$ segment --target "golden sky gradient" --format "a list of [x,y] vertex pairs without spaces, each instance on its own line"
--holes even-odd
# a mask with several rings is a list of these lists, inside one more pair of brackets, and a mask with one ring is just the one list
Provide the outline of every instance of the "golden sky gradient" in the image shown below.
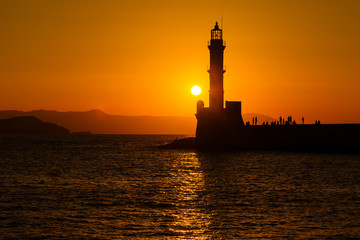
[[[72,0],[1,0],[0,8],[0,109],[32,110],[37,109],[51,109],[61,111],[85,111],[97,108],[111,114],[128,115],[169,115],[192,116],[196,110],[196,100],[203,99],[208,106],[209,77],[206,70],[209,63],[209,51],[206,46],[215,21],[223,19],[224,38],[226,42],[225,57],[226,72],[224,78],[225,100],[242,101],[243,113],[250,112],[261,113],[274,117],[291,115],[299,122],[302,115],[307,123],[320,119],[323,123],[360,122],[360,0],[295,0],[291,1],[267,0],[224,0],[220,1],[204,0],[175,0],[169,1],[151,0],[114,1]],[[190,88],[198,84],[203,90],[199,96],[191,95]]]

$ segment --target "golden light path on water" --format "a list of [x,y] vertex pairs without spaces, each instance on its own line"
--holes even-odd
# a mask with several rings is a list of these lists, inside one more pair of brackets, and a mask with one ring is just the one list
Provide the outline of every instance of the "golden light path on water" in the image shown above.
[[204,175],[202,171],[201,165],[195,153],[182,153],[182,156],[173,162],[172,167],[172,172],[171,177],[174,184],[174,193],[176,195],[178,207],[172,213],[176,220],[170,230],[176,233],[182,239],[188,239],[191,235],[191,239],[208,239],[211,237],[209,227],[212,221],[211,214],[207,213],[206,209],[204,209],[204,200],[203,196],[207,192],[205,185]]

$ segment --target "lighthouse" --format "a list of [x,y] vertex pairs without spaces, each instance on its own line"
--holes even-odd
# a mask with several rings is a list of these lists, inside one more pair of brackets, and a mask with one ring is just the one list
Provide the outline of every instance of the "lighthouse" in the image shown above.
[[222,29],[220,29],[217,22],[216,23],[214,29],[211,30],[211,37],[210,44],[208,44],[208,48],[210,52],[210,69],[208,70],[210,79],[209,102],[209,108],[213,111],[219,112],[223,110],[224,100],[223,79],[223,75],[225,72],[223,65],[224,53],[225,46],[222,37]]
[[224,55],[225,45],[223,39],[223,33],[217,22],[211,32],[210,42],[208,44],[208,48],[210,52],[210,67],[208,70],[210,80],[209,97],[209,107],[205,107],[203,101],[199,100],[197,103],[197,113],[195,114],[197,119],[196,138],[198,144],[207,146],[223,144],[225,139],[229,139],[229,136],[236,132],[240,131],[242,126],[244,126],[241,111],[241,101],[226,101],[224,106],[224,98],[223,77],[225,72],[224,67]]

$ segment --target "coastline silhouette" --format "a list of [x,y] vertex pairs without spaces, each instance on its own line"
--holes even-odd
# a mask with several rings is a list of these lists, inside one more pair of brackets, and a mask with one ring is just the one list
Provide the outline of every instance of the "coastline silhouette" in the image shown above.
[[[72,133],[77,132],[90,132],[94,134],[161,134],[194,135],[194,130],[196,127],[196,118],[189,116],[137,116],[115,115],[109,114],[99,110],[83,111],[76,111],[62,112],[51,110],[17,111],[10,110],[0,110],[0,119],[6,119],[14,117],[27,116],[33,116],[45,122],[50,122],[66,128]],[[265,121],[274,121],[274,118],[262,114],[254,113],[243,113],[244,122],[250,120],[252,117],[257,116],[260,122]]]
[[0,119],[0,134],[4,134],[6,135],[11,134],[22,135],[26,134],[37,135],[66,135],[71,132],[65,128],[52,123],[44,122],[35,117],[31,116],[22,116],[20,117],[15,117],[7,119]]

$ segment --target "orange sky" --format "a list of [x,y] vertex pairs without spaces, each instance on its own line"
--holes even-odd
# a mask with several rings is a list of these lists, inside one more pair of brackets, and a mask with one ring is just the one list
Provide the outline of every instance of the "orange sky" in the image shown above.
[[[360,1],[316,0],[281,1],[255,0],[234,1],[188,0],[158,1],[136,0],[128,1],[56,0],[52,1],[44,0],[2,0],[0,4],[0,109],[32,110],[37,109],[85,111],[96,108],[111,114],[128,115],[171,115],[192,116],[195,112],[196,100],[203,99],[208,106],[209,75],[206,71],[209,60],[207,42],[216,20],[224,19],[225,63],[227,70],[224,80],[225,100],[242,101],[243,112],[261,113],[274,117],[291,115],[299,122],[302,115],[309,121],[319,119],[323,122],[360,122]],[[201,85],[203,92],[198,96],[191,95],[190,90],[193,85]]]

